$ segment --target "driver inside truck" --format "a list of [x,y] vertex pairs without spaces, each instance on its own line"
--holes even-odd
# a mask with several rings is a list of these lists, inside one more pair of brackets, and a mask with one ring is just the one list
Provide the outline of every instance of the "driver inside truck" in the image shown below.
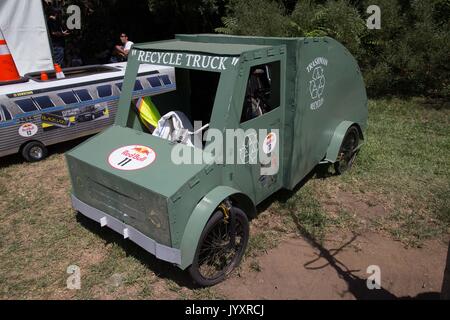
[[271,87],[269,75],[269,67],[266,65],[259,65],[251,68],[246,90],[243,110],[241,118],[241,123],[250,120],[270,111],[270,107],[268,101],[270,98],[271,91]]

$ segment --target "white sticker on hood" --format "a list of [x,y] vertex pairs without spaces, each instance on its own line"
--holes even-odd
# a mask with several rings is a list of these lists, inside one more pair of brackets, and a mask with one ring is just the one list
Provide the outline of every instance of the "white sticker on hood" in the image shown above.
[[124,170],[128,171],[141,169],[149,165],[154,162],[156,158],[156,154],[154,150],[149,147],[141,145],[129,145],[117,149],[110,153],[108,159],[108,163],[114,168],[120,170]]

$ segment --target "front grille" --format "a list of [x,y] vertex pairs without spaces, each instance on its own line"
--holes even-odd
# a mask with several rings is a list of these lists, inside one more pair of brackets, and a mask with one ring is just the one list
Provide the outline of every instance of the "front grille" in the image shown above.
[[169,224],[168,219],[167,198],[121,178],[115,175],[91,166],[73,158],[68,158],[69,168],[73,185],[73,193],[80,200],[87,204],[112,216],[135,228],[147,236],[159,243],[169,246],[171,245]]

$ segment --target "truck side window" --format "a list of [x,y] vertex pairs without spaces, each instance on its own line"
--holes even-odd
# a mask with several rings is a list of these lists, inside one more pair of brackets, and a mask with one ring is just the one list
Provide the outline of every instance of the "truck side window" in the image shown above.
[[251,67],[245,95],[243,109],[241,117],[241,123],[252,119],[262,115],[280,106],[280,61],[270,63]]

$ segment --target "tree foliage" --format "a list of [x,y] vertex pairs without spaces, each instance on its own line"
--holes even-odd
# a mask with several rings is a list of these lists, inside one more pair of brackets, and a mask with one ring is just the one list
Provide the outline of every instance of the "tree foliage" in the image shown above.
[[[82,29],[74,32],[68,40],[69,47],[80,50],[84,63],[106,63],[113,46],[119,41],[118,32],[127,32],[133,42],[144,42],[172,38],[175,33],[201,33],[214,31],[225,34],[298,37],[311,36],[330,36],[344,44],[359,62],[370,95],[400,94],[450,98],[449,69],[448,63],[450,48],[450,0],[246,0],[136,0],[132,1],[118,0],[53,0],[64,5],[77,4],[82,8]],[[366,10],[370,4],[377,4],[381,10],[381,30],[369,30],[365,24],[369,15]]]
[[449,27],[450,7],[450,0],[377,0],[376,4],[381,8],[381,30],[369,30],[366,26],[366,21],[369,16],[365,9],[374,1],[320,0],[300,0],[293,6],[291,1],[254,0],[230,0],[226,17],[221,18],[223,25],[215,31],[230,34],[297,37],[312,36],[330,36],[344,44],[357,59],[363,72],[370,95],[396,94],[421,95],[450,98],[448,62],[450,49],[450,31]]
[[230,0],[228,5],[229,15],[222,18],[222,22],[224,23],[224,27],[215,29],[218,32],[229,34],[244,35],[271,36],[285,36],[288,32],[289,26],[289,22],[285,17],[283,5],[272,1],[260,0],[248,0],[244,1],[238,0]]

